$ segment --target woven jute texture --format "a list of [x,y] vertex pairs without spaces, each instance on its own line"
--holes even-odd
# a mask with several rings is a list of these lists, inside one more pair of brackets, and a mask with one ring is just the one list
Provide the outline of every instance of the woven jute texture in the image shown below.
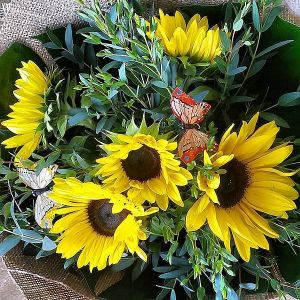
[[[4,259],[6,271],[14,278],[16,283],[25,296],[17,296],[12,293],[5,297],[1,292],[1,285],[0,288],[0,299],[13,300],[38,300],[42,299],[47,300],[75,300],[96,299],[94,295],[90,292],[83,278],[74,271],[70,272],[63,269],[63,263],[59,256],[53,256],[37,260],[32,257],[24,256],[21,247],[18,247],[7,254]],[[80,24],[80,20],[75,13],[78,7],[75,0],[0,0],[0,53],[9,47],[13,42],[18,41],[32,48],[49,64],[51,63],[51,58],[41,44],[32,37],[44,32],[47,27],[54,28],[62,26],[68,23]],[[191,5],[196,3],[211,4],[220,4],[226,1],[218,0],[154,0],[156,7],[164,8],[165,10],[174,9],[183,5]],[[286,5],[282,16],[289,21],[296,24],[300,24],[300,0],[286,0]],[[117,282],[122,278],[123,274],[104,272],[101,276],[96,287],[97,293],[99,293]],[[277,295],[271,294],[263,295],[249,296],[244,299],[275,299]],[[104,5],[108,4],[108,0],[103,0]]]

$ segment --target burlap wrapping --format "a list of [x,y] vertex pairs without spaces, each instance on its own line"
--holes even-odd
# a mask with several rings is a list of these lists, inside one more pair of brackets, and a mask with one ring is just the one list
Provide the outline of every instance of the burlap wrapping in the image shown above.
[[[66,300],[70,299],[74,300],[97,299],[88,288],[84,280],[78,273],[67,271],[63,269],[63,263],[58,256],[53,256],[36,261],[33,257],[23,256],[21,247],[17,247],[4,257],[5,267],[23,293],[15,294],[3,294],[1,285],[0,288],[0,299],[13,300],[37,300],[41,299],[48,300]],[[75,12],[78,7],[75,0],[53,0],[49,1],[39,0],[0,0],[0,54],[15,41],[19,41],[32,48],[48,63],[51,63],[51,58],[39,42],[31,38],[44,32],[47,27],[53,28],[62,26],[68,23],[78,24],[81,20],[76,16]],[[221,0],[155,0],[156,6],[166,9],[178,7],[182,5],[199,3],[210,4],[219,4],[225,2]],[[296,24],[300,24],[300,0],[286,0],[286,5],[282,16],[289,21]],[[109,287],[121,279],[123,275],[116,273],[104,272],[98,282],[96,289],[98,293]],[[276,299],[276,294],[263,294],[265,295],[246,296],[247,299]],[[103,0],[103,4],[107,4],[108,0]]]

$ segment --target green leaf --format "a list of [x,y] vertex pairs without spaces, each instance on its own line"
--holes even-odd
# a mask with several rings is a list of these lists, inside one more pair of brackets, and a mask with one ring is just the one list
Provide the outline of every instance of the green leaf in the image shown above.
[[233,25],[233,30],[237,32],[240,31],[243,26],[244,22],[243,19],[242,19],[237,20]]
[[170,300],[176,300],[176,294],[174,289],[172,289],[170,297]]
[[77,63],[83,63],[84,61],[84,54],[81,48],[75,44],[74,43],[73,48],[74,56],[77,61]]
[[292,106],[299,105],[300,103],[300,92],[290,92],[292,93],[287,93],[281,96],[278,101],[278,105],[281,106],[287,107]]
[[72,25],[70,24],[68,24],[66,28],[65,35],[65,42],[68,50],[72,53],[73,53],[73,40]]
[[277,125],[281,127],[288,128],[290,128],[289,124],[282,118],[281,117],[277,115],[272,113],[263,112],[259,115],[264,119],[268,121],[272,121],[274,120]]
[[253,0],[252,3],[252,18],[255,29],[259,32],[261,31],[260,17],[258,8],[256,0]]
[[239,285],[241,289],[254,290],[256,289],[256,284],[254,283],[240,283]]
[[256,55],[256,59],[274,50],[279,48],[292,42],[294,41],[292,40],[287,40],[285,41],[279,42],[266,48]]
[[245,71],[247,68],[246,66],[241,66],[243,67],[239,67],[228,71],[228,75],[232,76],[235,75],[239,74]]
[[64,116],[60,116],[57,122],[57,127],[61,136],[63,137],[65,134],[67,126],[68,118],[65,114]]
[[152,85],[156,86],[156,87],[164,89],[169,87],[168,86],[165,82],[159,81],[152,81],[152,83],[151,81]]
[[225,51],[228,52],[230,49],[230,41],[227,35],[224,31],[220,31],[220,36],[222,45]]
[[204,299],[205,295],[205,288],[203,287],[198,287],[197,292],[197,299],[200,300]]
[[60,41],[58,37],[53,33],[53,31],[48,28],[47,30],[46,28],[46,32],[50,40],[60,49],[64,48],[63,47],[63,46]]
[[22,240],[18,237],[13,235],[11,235],[7,237],[0,243],[0,256],[4,256],[5,254],[16,246],[18,245],[18,243]]
[[251,102],[251,101],[255,100],[255,98],[247,96],[232,96],[234,97],[230,97],[227,101],[229,103],[247,102]]
[[300,138],[298,138],[294,140],[294,144],[297,146],[300,146]]
[[107,123],[108,118],[109,117],[106,116],[102,117],[100,121],[98,123],[96,129],[96,134],[100,133],[105,126],[106,121]]
[[128,80],[126,76],[126,67],[125,63],[123,63],[120,68],[119,71],[119,77],[121,81],[128,82]]
[[13,231],[13,233],[17,234],[21,239],[22,241],[34,244],[37,243],[41,243],[43,242],[43,238],[38,232],[31,230],[15,228]]
[[61,152],[60,150],[56,150],[55,152],[51,153],[48,157],[46,161],[46,166],[50,166],[51,165],[59,159]]
[[107,57],[115,61],[124,62],[128,62],[132,61],[132,58],[131,57],[127,55],[115,54],[110,54],[108,55],[107,56]]
[[[189,92],[189,95],[197,101],[202,101],[200,100],[209,101],[218,101],[216,100],[220,99],[220,94],[215,90],[207,86],[202,85],[204,86],[199,86],[194,89],[193,91]],[[203,98],[203,92],[207,92],[207,93]]]
[[254,62],[248,74],[248,78],[249,78],[255,75],[265,66],[266,62],[266,60],[262,60]]
[[55,249],[56,249],[56,243],[46,236],[45,236],[43,240],[42,247],[43,250],[46,251],[51,251]]
[[135,263],[135,258],[124,258],[120,260],[120,262],[112,266],[111,269],[114,272],[118,272],[126,269],[133,265],[134,261]]
[[279,16],[283,9],[282,7],[277,6],[272,9],[265,22],[262,29],[262,32],[264,32],[269,29],[272,25],[276,17]]
[[80,112],[76,114],[70,118],[68,122],[70,126],[74,126],[87,119],[89,116],[87,112]]
[[239,300],[239,298],[236,292],[231,288],[227,288],[227,299],[230,300]]

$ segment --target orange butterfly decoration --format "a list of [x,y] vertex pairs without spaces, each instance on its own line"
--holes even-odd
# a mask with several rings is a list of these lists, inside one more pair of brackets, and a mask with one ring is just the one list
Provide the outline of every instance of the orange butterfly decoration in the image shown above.
[[195,100],[178,88],[176,88],[173,92],[171,97],[170,104],[173,113],[181,122],[185,126],[185,131],[178,144],[178,153],[181,160],[186,164],[191,162],[201,153],[207,148],[208,139],[209,139],[208,135],[199,130],[199,124],[204,120],[205,116],[211,108],[211,105],[205,102],[197,103]]

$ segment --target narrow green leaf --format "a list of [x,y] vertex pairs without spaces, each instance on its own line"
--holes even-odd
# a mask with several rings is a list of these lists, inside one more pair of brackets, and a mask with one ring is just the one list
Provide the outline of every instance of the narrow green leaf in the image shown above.
[[280,42],[279,42],[271,46],[266,48],[256,55],[256,59],[274,50],[290,43],[294,41],[292,40],[288,40]]
[[170,297],[170,300],[176,300],[176,294],[174,289],[172,289]]
[[79,113],[78,113],[70,118],[68,122],[70,126],[74,126],[87,119],[89,116],[87,112],[81,112]]
[[105,117],[102,117],[100,121],[98,123],[96,129],[96,134],[100,133],[105,126],[105,124],[107,121],[108,117],[107,116],[103,116]]
[[46,28],[46,32],[50,40],[60,49],[64,48],[63,47],[63,46],[59,39],[53,32],[53,31],[48,28],[47,30]]
[[250,102],[254,100],[255,98],[247,96],[232,96],[234,97],[230,97],[228,100],[228,103],[233,103],[246,102]]
[[73,40],[72,25],[70,24],[68,24],[66,28],[65,35],[65,42],[68,50],[72,53],[73,53]]
[[254,62],[248,74],[248,78],[249,78],[255,75],[261,70],[262,70],[266,63],[266,60],[262,60]]
[[126,269],[133,265],[134,261],[135,263],[135,258],[124,258],[120,260],[120,262],[112,266],[111,269],[114,272],[118,272]]
[[0,256],[4,256],[5,254],[16,246],[18,245],[18,243],[22,240],[17,236],[11,235],[7,237],[0,243]]
[[168,86],[165,82],[159,81],[153,81],[150,83],[155,86],[163,89],[168,87]]
[[232,76],[235,75],[239,74],[245,71],[247,68],[246,66],[241,66],[243,67],[239,67],[228,71],[228,75]]
[[108,54],[110,55],[105,55],[109,58],[115,61],[126,62],[132,61],[132,58],[131,57],[127,55],[113,54]]
[[300,92],[290,92],[292,93],[287,93],[281,96],[278,101],[278,105],[281,106],[286,107],[298,105],[300,104]]
[[228,52],[230,49],[230,41],[227,35],[224,31],[220,31],[220,36],[222,45],[225,51]]
[[259,13],[258,6],[256,0],[253,0],[252,3],[252,18],[255,29],[259,32],[261,32],[260,16]]
[[56,151],[50,154],[46,161],[46,165],[49,166],[53,164],[53,163],[57,161],[60,156],[61,153],[60,150],[56,150]]
[[43,238],[38,232],[31,230],[15,228],[13,231],[15,234],[19,235],[19,236],[21,239],[23,241],[34,244],[37,243],[41,243],[43,242]]
[[126,76],[126,67],[125,63],[123,63],[120,68],[119,71],[119,77],[121,81],[128,82],[128,80]]
[[81,48],[78,47],[80,46],[74,45],[73,44],[73,48],[74,56],[78,63],[83,63],[84,61],[84,54]]
[[68,120],[66,115],[62,116],[60,116],[57,122],[57,127],[61,136],[63,137],[65,135],[67,124],[67,120]]
[[265,22],[262,29],[262,32],[264,32],[269,29],[272,25],[276,17],[279,16],[283,9],[281,6],[277,6],[272,9]]
[[272,121],[274,120],[277,125],[281,127],[288,128],[290,128],[289,124],[282,118],[281,117],[277,115],[272,113],[263,112],[259,115],[264,119],[268,121]]

